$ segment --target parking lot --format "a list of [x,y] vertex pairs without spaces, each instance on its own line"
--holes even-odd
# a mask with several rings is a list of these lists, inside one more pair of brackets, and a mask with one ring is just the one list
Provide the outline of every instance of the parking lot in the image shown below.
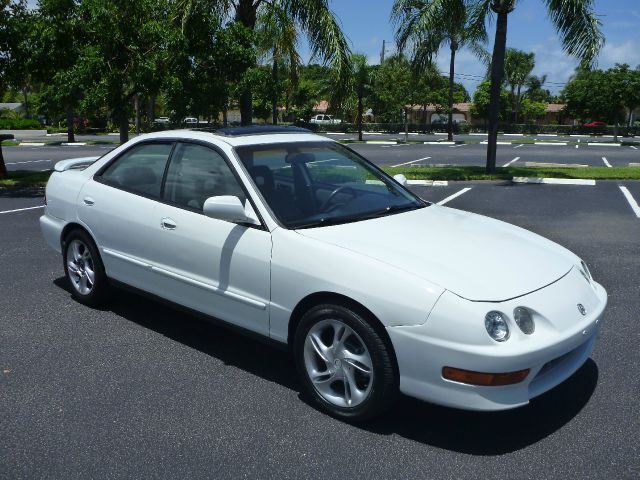
[[[251,478],[610,478],[640,478],[640,402],[640,329],[640,221],[623,190],[640,203],[640,181],[598,181],[595,186],[517,185],[510,182],[467,182],[438,187],[416,187],[416,192],[429,201],[490,216],[527,228],[570,248],[587,262],[594,277],[608,289],[609,303],[598,343],[591,359],[565,383],[521,409],[499,413],[461,412],[402,397],[392,412],[364,425],[348,425],[315,411],[300,394],[293,367],[285,353],[150,300],[122,292],[107,310],[91,310],[70,299],[59,256],[45,245],[39,231],[42,199],[38,191],[0,194],[0,287],[3,292],[0,314],[0,478],[180,477]],[[430,155],[435,163],[482,162],[483,146],[412,145],[393,147],[365,144],[353,147],[378,164],[393,165]],[[626,147],[579,147],[579,160],[573,147],[500,145],[499,164],[520,155],[518,162],[537,157],[536,148],[544,149],[541,158],[561,159],[561,147],[573,152],[566,161],[596,164],[602,155],[612,164],[640,158],[640,152]]]

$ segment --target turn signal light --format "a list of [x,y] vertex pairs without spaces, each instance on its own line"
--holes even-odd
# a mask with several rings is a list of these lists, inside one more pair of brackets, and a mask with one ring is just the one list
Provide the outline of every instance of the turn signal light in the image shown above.
[[530,369],[523,370],[505,373],[486,373],[464,370],[451,367],[443,367],[442,372],[443,378],[457,382],[473,385],[486,386],[499,386],[515,384],[521,382],[528,376]]

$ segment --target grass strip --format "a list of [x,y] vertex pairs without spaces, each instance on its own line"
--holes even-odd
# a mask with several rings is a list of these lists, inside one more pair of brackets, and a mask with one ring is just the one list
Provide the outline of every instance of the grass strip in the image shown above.
[[445,180],[454,181],[477,180],[509,180],[515,177],[534,177],[553,178],[611,180],[617,179],[632,180],[640,180],[640,169],[625,167],[600,167],[578,168],[550,167],[497,167],[495,173],[487,174],[484,167],[476,166],[464,166],[432,167],[425,166],[421,167],[409,167],[383,168],[389,175],[403,174],[409,180]]

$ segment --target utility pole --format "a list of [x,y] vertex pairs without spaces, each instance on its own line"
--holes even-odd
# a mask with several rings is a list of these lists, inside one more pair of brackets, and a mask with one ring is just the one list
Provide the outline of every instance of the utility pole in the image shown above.
[[385,57],[385,45],[386,41],[384,39],[382,43],[382,48],[380,56],[380,64],[383,64]]

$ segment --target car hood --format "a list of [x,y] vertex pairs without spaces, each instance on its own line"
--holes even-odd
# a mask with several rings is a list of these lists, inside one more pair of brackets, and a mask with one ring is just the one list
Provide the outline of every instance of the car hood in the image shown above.
[[475,301],[502,301],[524,295],[548,285],[565,275],[578,260],[572,253],[557,244],[526,230],[491,218],[436,205],[425,208],[364,221],[324,227],[297,230],[302,235],[334,245],[394,266],[440,286],[464,298]]

